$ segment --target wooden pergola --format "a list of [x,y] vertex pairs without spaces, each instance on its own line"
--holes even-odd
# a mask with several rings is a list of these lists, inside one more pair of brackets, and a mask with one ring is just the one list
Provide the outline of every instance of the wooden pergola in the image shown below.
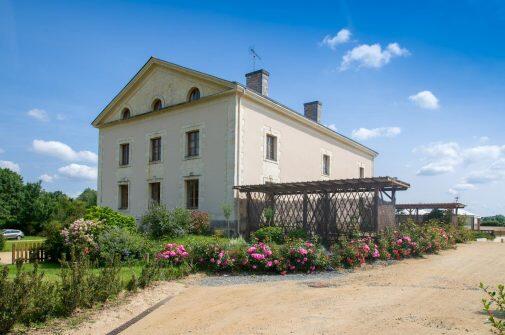
[[[273,225],[282,227],[286,232],[298,229],[303,229],[310,235],[318,235],[324,240],[331,240],[336,238],[340,235],[347,235],[358,229],[362,232],[376,232],[388,226],[395,224],[395,213],[396,191],[401,190],[407,190],[411,185],[392,177],[374,177],[367,178],[324,180],[300,182],[270,183],[254,185],[242,185],[233,187],[246,196],[245,231],[246,235],[265,225]],[[263,212],[270,207],[274,213],[273,220],[266,218]]]
[[419,223],[419,209],[428,209],[432,210],[437,209],[444,209],[450,211],[451,217],[451,223],[455,225],[457,224],[458,209],[465,208],[466,205],[458,202],[454,202],[450,203],[417,203],[397,204],[396,207],[397,210],[405,210],[408,212],[408,216],[415,217],[415,221]]

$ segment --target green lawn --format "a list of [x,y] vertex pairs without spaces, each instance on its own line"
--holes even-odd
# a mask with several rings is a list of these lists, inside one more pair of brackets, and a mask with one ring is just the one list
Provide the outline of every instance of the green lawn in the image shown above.
[[45,239],[45,237],[37,236],[26,236],[21,240],[6,240],[5,243],[4,247],[2,251],[11,251],[12,249],[12,245],[18,243],[28,242],[33,241],[44,241]]
[[[47,280],[55,281],[60,279],[60,268],[59,264],[49,263],[39,263],[39,271],[43,272]],[[132,274],[135,273],[136,276],[139,277],[142,267],[141,265],[134,265],[130,266],[123,266],[120,273],[121,279],[125,282],[131,279]],[[15,265],[7,265],[9,272],[8,278],[14,278],[17,270]],[[33,264],[24,264],[22,270],[23,271],[33,271]],[[98,272],[98,269],[93,270]]]

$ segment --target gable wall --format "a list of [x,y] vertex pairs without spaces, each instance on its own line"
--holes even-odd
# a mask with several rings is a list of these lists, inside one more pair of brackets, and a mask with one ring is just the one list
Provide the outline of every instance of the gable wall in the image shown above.
[[153,101],[157,98],[161,99],[163,106],[168,106],[186,102],[190,88],[197,87],[200,91],[201,97],[215,94],[225,90],[228,88],[198,78],[183,74],[177,71],[158,65],[154,65],[134,86],[132,91],[123,97],[109,113],[103,122],[108,122],[120,119],[122,110],[126,107],[130,109],[132,116],[148,112],[151,110]]

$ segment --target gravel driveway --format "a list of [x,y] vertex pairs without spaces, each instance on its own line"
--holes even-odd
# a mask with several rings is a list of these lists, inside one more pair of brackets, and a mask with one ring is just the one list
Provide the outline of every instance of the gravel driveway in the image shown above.
[[[312,275],[278,276],[254,276],[190,278],[179,284],[173,283],[173,299],[121,333],[126,334],[348,334],[372,334],[376,335],[397,334],[446,334],[450,335],[471,334],[489,334],[489,326],[481,310],[482,292],[478,289],[479,281],[490,284],[504,283],[505,277],[505,243],[476,242],[421,259],[410,259],[388,265],[384,263],[351,272],[335,272]],[[102,313],[84,326],[72,331],[78,334],[105,334],[125,321],[125,315]],[[139,313],[128,310],[134,316]],[[159,301],[167,296],[160,295]]]

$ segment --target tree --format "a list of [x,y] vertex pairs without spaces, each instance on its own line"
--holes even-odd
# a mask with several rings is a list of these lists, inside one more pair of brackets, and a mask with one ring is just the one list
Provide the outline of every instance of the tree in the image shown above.
[[0,227],[4,227],[4,228],[16,226],[18,222],[18,214],[21,208],[23,199],[23,181],[21,176],[17,173],[5,168],[0,168]]
[[83,201],[86,205],[85,204],[86,208],[92,207],[97,205],[97,191],[90,188],[86,188],[77,198],[77,200]]

